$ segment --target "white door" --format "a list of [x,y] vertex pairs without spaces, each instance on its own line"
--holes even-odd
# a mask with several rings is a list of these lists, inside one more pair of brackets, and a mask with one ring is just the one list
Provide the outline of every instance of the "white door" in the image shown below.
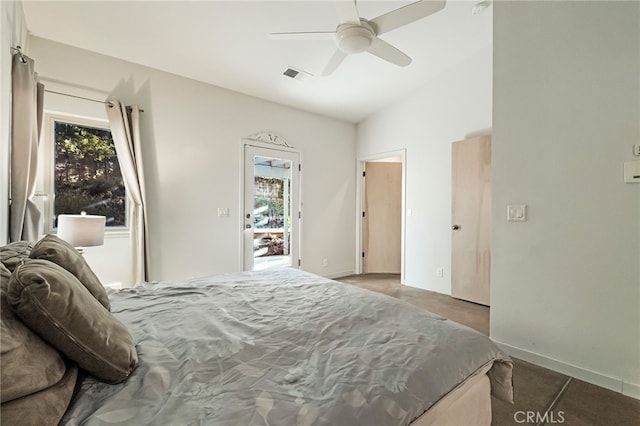
[[244,160],[244,193],[243,230],[243,267],[244,271],[259,270],[280,266],[299,267],[300,205],[300,165],[299,153],[275,149],[245,145]]

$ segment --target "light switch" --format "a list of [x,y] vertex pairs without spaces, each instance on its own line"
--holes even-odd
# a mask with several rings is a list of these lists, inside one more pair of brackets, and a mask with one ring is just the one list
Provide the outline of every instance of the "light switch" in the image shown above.
[[507,205],[507,221],[527,221],[527,205]]
[[640,183],[640,161],[629,161],[624,163],[624,183]]

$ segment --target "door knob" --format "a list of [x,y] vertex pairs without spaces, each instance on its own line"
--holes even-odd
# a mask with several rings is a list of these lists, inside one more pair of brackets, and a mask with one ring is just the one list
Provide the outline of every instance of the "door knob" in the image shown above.
[[456,224],[455,223],[452,227],[453,230],[457,230],[460,229],[460,226]]

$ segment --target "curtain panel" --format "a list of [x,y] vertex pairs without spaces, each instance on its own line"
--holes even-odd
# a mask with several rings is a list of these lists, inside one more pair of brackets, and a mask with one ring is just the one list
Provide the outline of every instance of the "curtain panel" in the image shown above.
[[106,108],[112,135],[126,190],[130,201],[129,222],[131,245],[132,272],[134,283],[148,280],[149,262],[146,203],[144,177],[141,151],[140,128],[139,122],[140,110],[137,104],[129,107],[117,100],[112,100],[107,103]]
[[28,240],[33,241],[39,237],[40,212],[33,200],[35,193],[37,165],[38,143],[42,124],[43,108],[44,85],[38,82],[34,61],[21,53],[15,53],[12,59],[11,152],[10,175],[10,196],[9,235],[10,241]]

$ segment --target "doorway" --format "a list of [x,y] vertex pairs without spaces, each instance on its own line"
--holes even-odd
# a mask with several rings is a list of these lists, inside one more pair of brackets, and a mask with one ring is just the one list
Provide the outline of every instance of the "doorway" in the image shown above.
[[404,284],[405,208],[405,150],[400,150],[363,158],[359,163],[361,178],[359,187],[360,199],[358,251],[357,272],[362,274],[373,273],[399,274],[401,283]]
[[299,267],[300,189],[300,154],[295,152],[250,145],[244,145],[243,218],[243,270],[248,271],[266,269],[279,266]]

